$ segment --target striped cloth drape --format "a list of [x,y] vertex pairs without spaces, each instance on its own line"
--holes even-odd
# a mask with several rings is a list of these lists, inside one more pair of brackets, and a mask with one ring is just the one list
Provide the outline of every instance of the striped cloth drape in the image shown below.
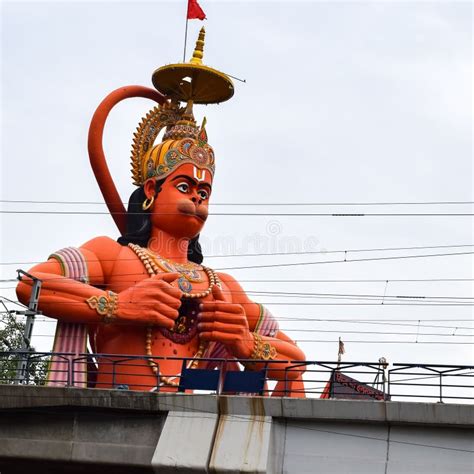
[[[77,387],[87,387],[87,360],[75,363],[72,367],[72,361],[75,356],[53,356],[49,365],[47,384],[49,386],[63,386],[69,383]],[[85,353],[87,350],[87,339],[88,329],[86,324],[82,323],[73,323],[58,321],[57,324],[53,348],[53,352],[63,352],[76,354]],[[89,283],[87,263],[83,255],[79,249],[72,247],[68,247],[54,253],[49,257],[55,259],[60,263],[63,276],[85,283]]]

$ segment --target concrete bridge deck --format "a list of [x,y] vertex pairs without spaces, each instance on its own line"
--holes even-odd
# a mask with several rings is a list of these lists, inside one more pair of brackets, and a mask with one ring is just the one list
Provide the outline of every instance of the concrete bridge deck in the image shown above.
[[474,472],[474,406],[457,404],[276,398],[155,393],[107,390],[6,385],[0,385],[0,474],[33,472],[62,473],[112,473],[223,472],[316,473],[470,473]]

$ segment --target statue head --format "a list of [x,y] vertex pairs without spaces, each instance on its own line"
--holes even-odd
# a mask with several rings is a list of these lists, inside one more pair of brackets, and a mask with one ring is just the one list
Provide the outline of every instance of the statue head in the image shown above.
[[[149,178],[144,184],[143,189],[148,202],[154,201],[149,209],[152,226],[163,231],[177,239],[192,239],[199,235],[208,216],[208,208],[212,187],[212,174],[192,163],[184,163],[176,168],[163,180],[158,181],[154,178]],[[156,185],[159,181],[160,190],[158,194]]]
[[[193,261],[202,260],[198,239],[208,215],[208,208],[215,168],[214,152],[208,142],[204,119],[202,126],[198,128],[192,114],[174,104],[168,102],[153,109],[142,121],[135,136],[132,152],[132,172],[134,181],[139,187],[130,197],[127,220],[127,233],[118,240],[121,244],[132,242],[143,246],[147,246],[153,226],[176,239],[185,239],[189,241],[188,257]],[[148,146],[151,135],[158,134],[163,122],[167,124],[163,139],[158,145]]]

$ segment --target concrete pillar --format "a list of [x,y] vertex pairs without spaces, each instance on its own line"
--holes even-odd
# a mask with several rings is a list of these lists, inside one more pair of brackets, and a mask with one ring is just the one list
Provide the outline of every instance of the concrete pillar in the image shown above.
[[154,472],[162,474],[176,472],[206,473],[218,420],[218,415],[213,413],[173,411],[169,412],[155,450],[152,460],[152,465]]
[[267,468],[272,420],[271,416],[253,415],[232,415],[228,414],[220,416],[208,472],[219,473],[234,472],[247,473],[267,473]]

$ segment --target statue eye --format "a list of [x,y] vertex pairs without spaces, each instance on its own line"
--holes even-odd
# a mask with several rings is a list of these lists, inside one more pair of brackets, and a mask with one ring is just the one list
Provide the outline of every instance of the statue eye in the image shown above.
[[202,189],[198,191],[198,194],[202,200],[207,200],[209,197],[209,193],[205,190]]
[[176,187],[179,191],[183,193],[187,193],[189,190],[189,184],[185,182],[182,182],[178,184],[177,183]]

